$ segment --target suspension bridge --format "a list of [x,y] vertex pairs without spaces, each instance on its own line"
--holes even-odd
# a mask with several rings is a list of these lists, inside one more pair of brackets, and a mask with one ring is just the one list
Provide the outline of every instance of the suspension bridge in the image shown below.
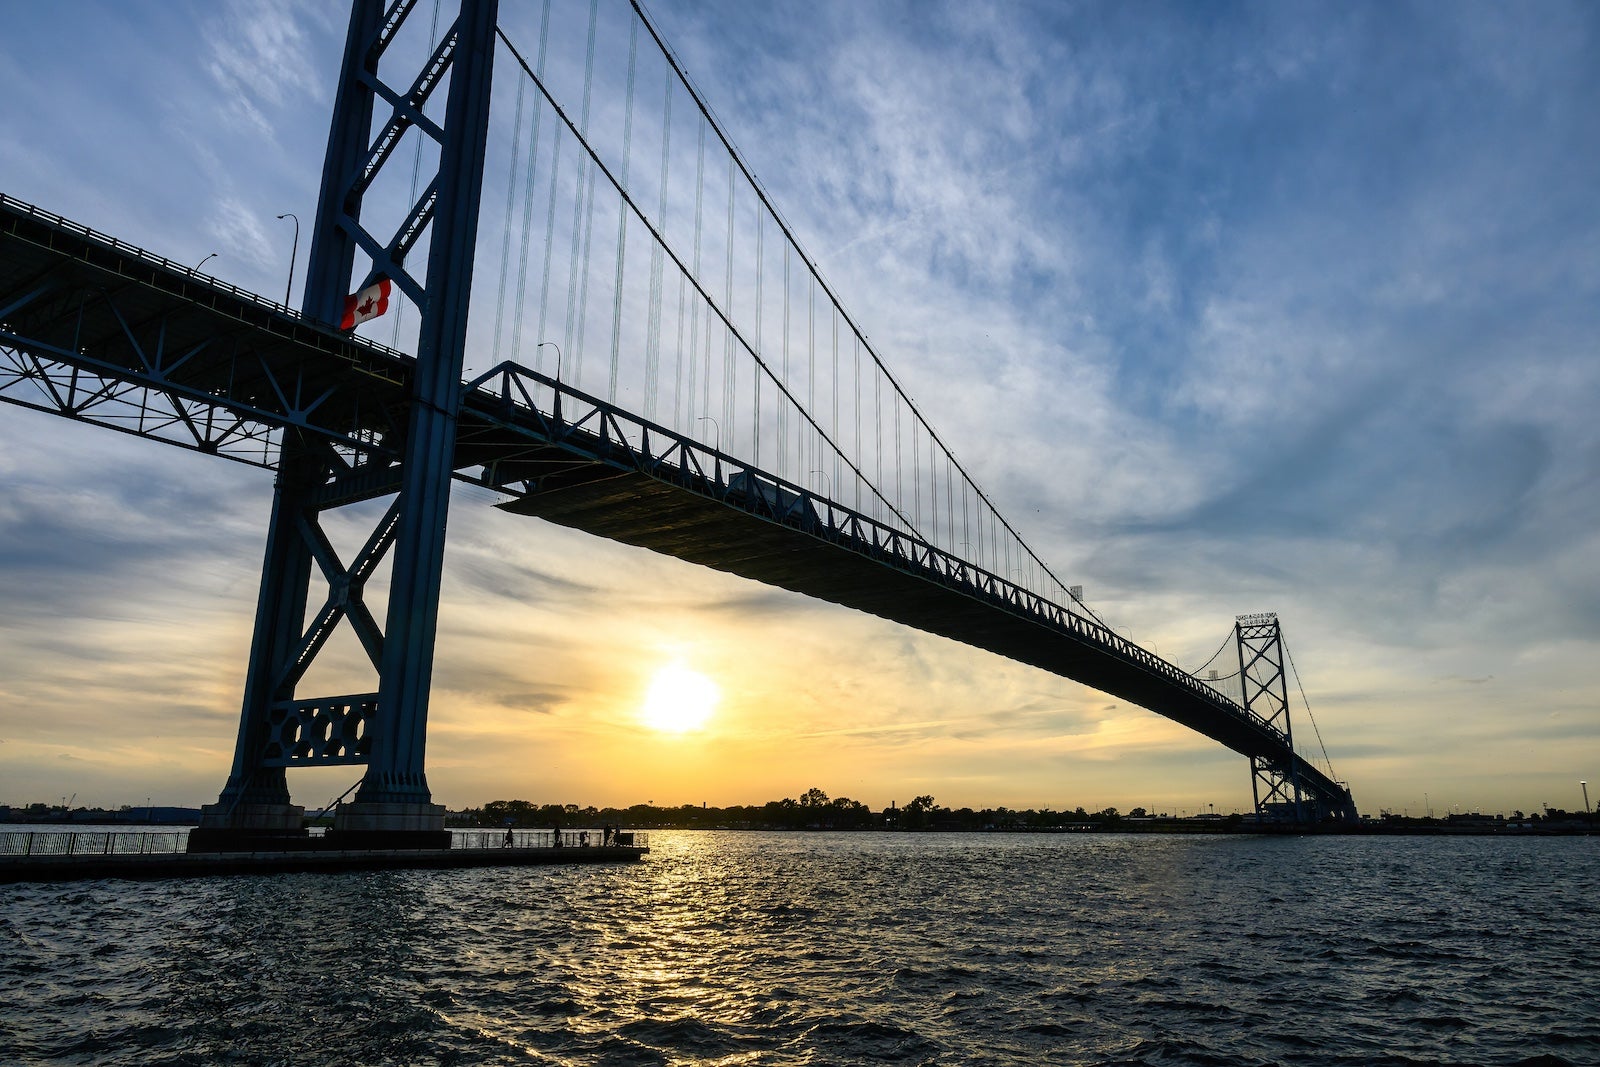
[[[449,841],[424,771],[427,713],[451,481],[470,482],[503,496],[499,507],[864,611],[1045,669],[1162,714],[1248,757],[1258,816],[1294,822],[1357,818],[1350,790],[1294,747],[1284,644],[1275,615],[1240,616],[1224,648],[1231,669],[1190,673],[1115,632],[1028,546],[912,400],[817,268],[636,0],[525,9],[526,25],[502,19],[495,0],[461,0],[452,14],[408,0],[355,0],[346,41],[300,310],[281,305],[22,202],[0,197],[0,400],[277,472],[233,769],[189,847],[235,849],[295,834],[304,811],[288,793],[289,767],[365,765],[354,801],[340,805],[333,836],[347,847],[431,847]],[[305,676],[340,625],[353,631],[374,673],[369,692],[305,695]],[[322,515],[388,500],[359,550],[344,559],[324,531]],[[365,600],[368,582],[389,564],[383,624]]]

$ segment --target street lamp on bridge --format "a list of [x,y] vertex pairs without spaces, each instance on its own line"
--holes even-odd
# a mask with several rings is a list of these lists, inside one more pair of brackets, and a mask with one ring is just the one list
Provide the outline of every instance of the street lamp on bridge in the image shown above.
[[716,432],[714,451],[714,476],[717,482],[721,483],[720,459],[721,461],[720,424],[714,417],[708,416],[698,417],[697,422],[711,422]]
[[698,417],[697,422],[711,422],[716,432],[714,450],[720,453],[720,425],[717,419],[711,416]]
[[822,475],[825,480],[825,490],[826,498],[830,501],[832,500],[831,481],[831,477],[827,471],[818,469],[808,472],[814,475]]
[[555,349],[556,353],[556,369],[555,378],[558,384],[561,378],[561,374],[562,354],[561,349],[557,343],[552,341],[540,342],[536,345],[536,350],[547,346]]
[[286,286],[284,306],[289,308],[297,254],[298,236],[300,226],[297,215],[292,212],[276,215],[277,220],[292,219],[294,223],[294,231],[291,254],[291,259]]
[[553,404],[553,412],[556,419],[560,421],[560,403],[561,391],[559,387],[561,382],[562,351],[559,345],[554,341],[539,342],[536,346],[536,352],[540,349],[547,346],[554,348],[556,353],[556,371],[555,375],[556,387],[553,392],[554,397]]

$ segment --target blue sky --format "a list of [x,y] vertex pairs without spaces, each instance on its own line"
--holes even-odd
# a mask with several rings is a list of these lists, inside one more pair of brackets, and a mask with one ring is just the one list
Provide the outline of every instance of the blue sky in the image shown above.
[[[1365,809],[1576,807],[1578,779],[1600,778],[1600,484],[1600,210],[1600,16],[1590,4],[655,4],[649,9],[763,184],[934,425],[1055,569],[1136,639],[1189,666],[1208,656],[1238,613],[1278,610],[1333,764]],[[429,771],[439,800],[754,801],[818,786],[878,805],[924,792],[956,804],[1233,807],[1249,797],[1244,761],[1149,715],[1057,679],[871,619],[493,512],[464,492],[454,509]],[[0,802],[82,795],[95,802],[208,800],[228,766],[271,477],[9,407],[0,408]],[[0,190],[157,251],[255,291],[281,298],[290,245],[283,210],[312,216],[345,14],[318,4],[7,4],[0,46]],[[632,713],[658,661],[686,659],[723,685],[721,725],[693,738],[639,738]],[[504,1],[503,22],[530,41],[533,6]],[[609,649],[633,648],[638,665],[617,668]]]

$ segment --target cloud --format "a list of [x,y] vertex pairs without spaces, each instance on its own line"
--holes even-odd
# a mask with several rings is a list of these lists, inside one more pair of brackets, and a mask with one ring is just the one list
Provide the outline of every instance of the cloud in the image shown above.
[[[957,455],[1046,559],[1119,626],[1185,663],[1203,661],[1240,611],[1279,609],[1331,751],[1365,807],[1398,806],[1428,776],[1529,806],[1540,770],[1574,761],[1596,729],[1592,648],[1600,632],[1600,425],[1593,417],[1600,324],[1600,106],[1595,12],[1581,5],[1544,5],[1531,14],[1469,5],[1443,25],[1420,8],[1111,8],[911,1],[762,8],[736,3],[653,5],[653,14],[833,288]],[[720,790],[727,802],[797,791],[826,771],[869,800],[931,791],[945,801],[1171,805],[1247,795],[1239,759],[1157,717],[1061,680],[884,622],[486,508],[464,492],[453,501],[430,745],[433,785],[453,803],[542,789],[592,801]],[[167,723],[193,752],[220,751],[204,788],[220,785],[236,707],[268,498],[267,477],[5,408],[0,421],[0,579],[10,593],[0,690],[8,736],[23,722],[43,764],[72,737],[106,734],[130,751],[149,723]],[[211,267],[257,292],[281,293],[290,232],[271,217],[290,208],[312,217],[343,13],[283,2],[219,7],[198,22],[154,12],[155,31],[124,18],[58,49],[59,22],[29,9],[9,21],[0,78],[17,105],[0,117],[0,166],[26,195],[179,259],[223,250]],[[657,662],[684,655],[725,685],[722,725],[700,740],[637,739],[633,711]],[[620,150],[626,33],[601,41],[592,131],[606,153]],[[680,241],[693,208],[694,112],[676,109],[669,234]],[[586,10],[574,9],[553,37],[551,84],[581,103]],[[728,200],[715,159],[707,172],[707,278],[727,268],[717,236]],[[485,224],[476,308],[489,308],[499,247],[514,244],[511,221]],[[602,379],[610,306],[595,298],[584,382]],[[659,149],[640,104],[631,181],[649,184]],[[496,144],[485,212],[507,203],[508,145]],[[365,679],[371,670],[346,634],[330,669]],[[552,304],[566,305],[566,229],[559,232]],[[327,517],[344,553],[364,535],[356,518]],[[55,779],[12,776],[6,778],[56,796]],[[748,285],[733,290],[739,316],[754,307]],[[35,705],[60,709],[52,722],[17,713]]]
[[319,79],[308,62],[309,42],[299,20],[306,5],[289,0],[266,0],[260,3],[231,0],[220,7],[204,25],[201,33],[208,52],[207,69],[224,98],[225,114],[240,121],[270,140],[274,134],[274,125],[263,109],[280,107],[296,94],[311,94]]

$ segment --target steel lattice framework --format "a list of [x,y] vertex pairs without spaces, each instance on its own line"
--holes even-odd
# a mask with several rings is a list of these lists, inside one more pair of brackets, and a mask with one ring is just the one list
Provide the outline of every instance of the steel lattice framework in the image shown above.
[[[370,455],[341,471],[327,442],[292,433],[283,438],[235,763],[218,803],[204,814],[201,842],[227,847],[242,836],[293,829],[302,813],[291,804],[282,768],[291,763],[366,763],[368,769],[353,803],[340,808],[334,834],[351,844],[444,844],[443,807],[432,804],[424,769],[427,713],[473,262],[486,141],[497,0],[462,0],[456,17],[417,71],[401,67],[399,82],[383,63],[415,1],[356,0],[352,12],[330,134],[308,268],[304,313],[321,322],[340,322],[346,294],[385,278],[421,312],[416,359],[384,441],[388,455]],[[437,168],[389,235],[377,235],[363,222],[362,201],[404,137],[413,130],[437,145]],[[377,675],[377,691],[306,700],[297,697],[296,686],[341,620],[353,628]],[[339,560],[318,522],[319,513],[377,490],[398,493],[351,565]],[[391,582],[386,626],[381,630],[361,598],[366,581],[392,549]],[[327,600],[304,627],[313,565],[328,582]],[[419,280],[406,259],[425,233],[430,238],[426,272]],[[423,113],[431,95],[448,82],[443,125]],[[352,284],[358,252],[370,262],[363,281]],[[390,109],[372,137],[379,102]]]
[[[1288,701],[1284,651],[1280,622],[1274,612],[1237,617],[1235,624],[1235,641],[1245,708],[1283,736],[1287,749],[1293,752],[1292,729]],[[1303,764],[1282,758],[1281,753],[1251,754],[1253,800],[1258,815],[1280,821],[1307,822],[1307,806],[1322,807],[1317,794],[1304,791],[1301,785]]]

